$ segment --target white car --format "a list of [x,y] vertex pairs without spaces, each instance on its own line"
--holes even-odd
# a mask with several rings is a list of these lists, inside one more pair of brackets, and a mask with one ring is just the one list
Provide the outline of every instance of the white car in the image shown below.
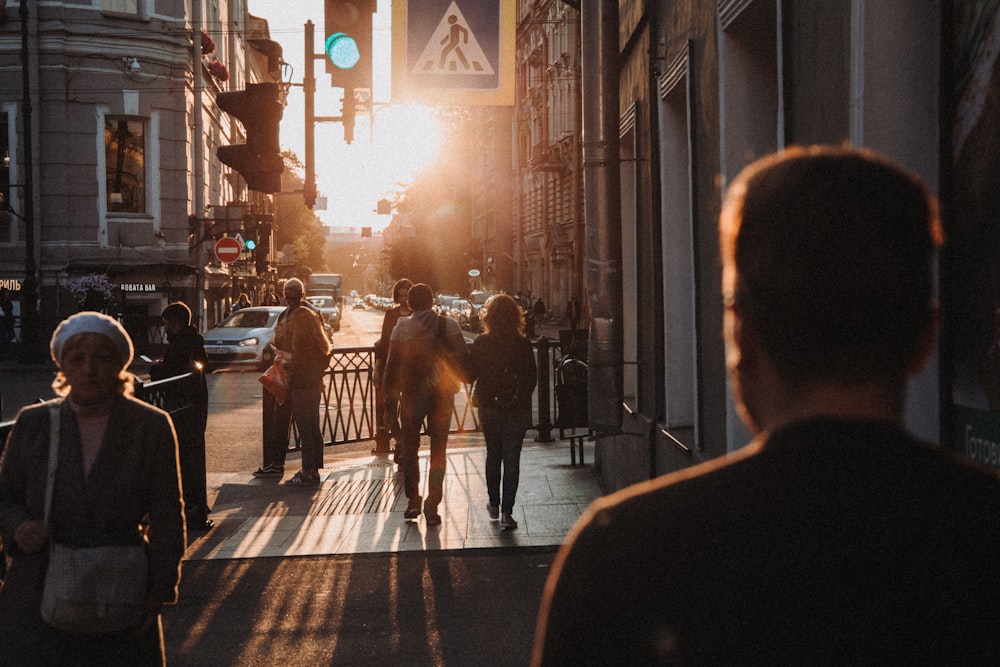
[[338,332],[341,327],[341,311],[339,303],[331,296],[308,296],[307,300],[318,309],[326,324],[334,332]]
[[215,366],[251,366],[264,370],[273,362],[274,350],[272,344],[274,340],[276,320],[285,307],[251,307],[238,310],[204,334],[205,348],[209,364]]

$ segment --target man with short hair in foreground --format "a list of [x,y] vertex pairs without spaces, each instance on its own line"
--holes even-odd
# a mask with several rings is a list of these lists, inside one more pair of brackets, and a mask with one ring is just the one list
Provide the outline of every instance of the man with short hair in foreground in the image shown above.
[[993,471],[917,440],[903,429],[906,386],[933,354],[936,338],[933,259],[942,238],[935,200],[919,180],[869,151],[817,147],[790,149],[749,166],[730,187],[720,219],[727,367],[741,414],[757,438],[735,454],[628,488],[591,505],[558,556],[542,601],[533,665],[641,664],[1000,664],[1000,477]]

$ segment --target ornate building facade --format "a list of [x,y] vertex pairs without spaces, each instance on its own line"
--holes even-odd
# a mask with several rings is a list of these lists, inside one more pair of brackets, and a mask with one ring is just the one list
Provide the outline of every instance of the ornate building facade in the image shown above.
[[[0,280],[11,289],[18,307],[24,280],[35,266],[42,341],[61,318],[83,307],[97,307],[125,321],[139,347],[155,338],[163,305],[181,298],[197,313],[202,325],[218,319],[226,306],[217,288],[231,278],[212,258],[204,229],[213,207],[251,199],[241,180],[218,161],[216,147],[241,142],[242,128],[216,107],[216,94],[257,81],[279,80],[281,47],[269,39],[266,21],[249,16],[245,0],[223,0],[215,2],[175,0],[94,0],[86,2],[45,2],[7,3],[0,27],[0,139],[5,159],[0,181],[7,207],[0,219]],[[81,287],[95,281],[107,286],[100,303],[81,297]]]

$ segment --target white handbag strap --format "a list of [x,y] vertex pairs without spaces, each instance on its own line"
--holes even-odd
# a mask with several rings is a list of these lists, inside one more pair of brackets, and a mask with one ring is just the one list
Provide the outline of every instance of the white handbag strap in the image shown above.
[[58,451],[60,427],[61,404],[62,400],[53,400],[50,405],[50,427],[49,448],[48,465],[44,511],[44,517],[43,522],[47,525],[48,523],[58,460]]

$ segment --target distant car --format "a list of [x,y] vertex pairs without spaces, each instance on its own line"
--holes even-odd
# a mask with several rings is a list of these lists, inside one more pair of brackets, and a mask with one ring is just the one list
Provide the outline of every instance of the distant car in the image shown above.
[[476,333],[480,332],[482,328],[480,320],[480,312],[485,303],[497,292],[487,291],[474,291],[469,294],[465,310],[467,321],[467,328],[472,332]]
[[354,297],[352,300],[352,309],[358,309],[365,310],[365,305],[363,300],[359,297]]
[[308,296],[307,300],[318,309],[325,322],[333,332],[339,331],[341,327],[341,321],[342,319],[340,306],[332,296]]
[[468,322],[465,310],[467,305],[467,301],[463,299],[459,299],[452,302],[450,311],[447,315],[456,321],[462,329],[468,328]]
[[436,302],[436,310],[440,315],[450,316],[450,315],[454,301],[461,299],[460,295],[446,295],[442,294],[437,297]]
[[276,324],[283,307],[250,307],[241,309],[233,313],[204,334],[205,348],[209,364],[214,365],[252,366],[264,370],[273,362],[274,354],[273,344]]

